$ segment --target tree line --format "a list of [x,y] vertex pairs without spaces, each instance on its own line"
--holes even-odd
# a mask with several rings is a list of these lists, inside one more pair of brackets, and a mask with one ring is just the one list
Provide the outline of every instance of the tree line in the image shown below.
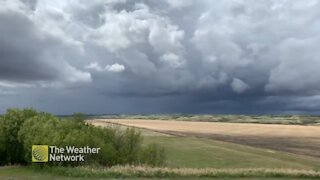
[[156,144],[144,145],[142,136],[140,132],[132,128],[122,129],[124,128],[106,127],[107,128],[98,127],[85,123],[83,116],[76,114],[72,117],[68,118],[59,118],[51,114],[37,111],[33,109],[8,109],[5,114],[0,117],[0,165],[12,165],[14,164],[27,165],[31,164],[31,149],[32,145],[52,145],[60,147],[69,146],[85,147],[83,146],[97,147],[102,148],[99,154],[88,154],[85,162],[51,162],[44,164],[47,166],[67,166],[90,165],[99,165],[108,166],[129,164],[134,165],[138,165],[145,164],[153,166],[162,166],[165,162],[165,153],[163,148]]

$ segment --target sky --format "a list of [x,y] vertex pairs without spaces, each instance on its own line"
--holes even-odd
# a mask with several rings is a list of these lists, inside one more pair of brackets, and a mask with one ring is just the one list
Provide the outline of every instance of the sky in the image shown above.
[[0,0],[0,113],[4,113],[9,108],[20,108],[29,107],[56,114],[71,114],[75,112],[98,114],[118,114],[185,113],[198,114],[202,113],[233,114],[320,114],[320,1],[316,0],[218,0],[89,0]]

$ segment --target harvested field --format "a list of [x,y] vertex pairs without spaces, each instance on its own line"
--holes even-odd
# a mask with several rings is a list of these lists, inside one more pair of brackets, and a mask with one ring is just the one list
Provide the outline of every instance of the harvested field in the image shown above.
[[108,119],[104,120],[91,120],[92,123],[101,125],[105,124],[113,123],[141,128],[149,129],[158,132],[175,135],[192,136],[208,138],[223,141],[230,142],[262,148],[267,148],[267,149],[284,151],[299,154],[320,157],[320,126],[283,125],[265,124],[252,124],[230,123],[200,122],[173,121],[163,120],[148,120],[126,119]]

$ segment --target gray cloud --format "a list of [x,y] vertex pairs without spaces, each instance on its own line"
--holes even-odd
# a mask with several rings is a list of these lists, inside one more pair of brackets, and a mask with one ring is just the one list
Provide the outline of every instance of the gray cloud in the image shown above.
[[48,80],[56,78],[56,76],[54,72],[54,68],[47,66],[45,62],[41,58],[41,51],[38,49],[47,45],[45,41],[42,40],[38,37],[32,24],[27,18],[18,14],[12,13],[0,13],[0,20],[1,24],[0,31],[1,36],[0,45],[1,52],[0,71],[0,78],[3,80],[23,81],[24,80]]
[[[36,82],[40,83],[44,83],[48,82],[50,84],[56,81],[64,81],[68,82],[83,81],[90,81],[90,73],[82,72],[73,67],[67,59],[72,57],[72,48],[69,48],[68,45],[53,36],[47,34],[39,29],[33,21],[24,14],[10,10],[2,9],[0,12],[0,23],[1,21],[0,30],[1,35],[0,48],[0,54],[1,58],[0,65],[0,80],[4,81],[8,84],[21,83],[32,83]],[[65,50],[71,50],[67,53],[62,52]]]
[[[57,1],[5,0],[0,3],[0,96],[6,99],[0,105],[1,112],[7,107],[18,106],[32,106],[57,113],[67,113],[78,111],[108,113],[116,112],[127,113],[151,112],[230,113],[253,113],[310,112],[314,113],[319,104],[320,77],[318,71],[320,64],[318,47],[320,35],[320,3],[314,0],[300,1],[271,0],[260,2],[252,0],[215,1],[175,0],[166,1],[148,0],[131,0]],[[18,95],[31,97],[23,102],[17,101]],[[60,109],[63,104],[69,104],[64,109]],[[309,101],[313,105],[305,106]],[[45,100],[39,103],[38,98]]]

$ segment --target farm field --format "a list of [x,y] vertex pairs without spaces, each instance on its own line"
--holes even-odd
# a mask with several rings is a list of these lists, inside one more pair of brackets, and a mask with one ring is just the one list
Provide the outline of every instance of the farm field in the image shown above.
[[131,126],[177,136],[197,137],[222,141],[251,146],[253,147],[264,148],[271,150],[281,151],[319,158],[320,156],[320,126],[285,125],[271,124],[235,123],[197,122],[182,121],[162,120],[150,120],[128,119],[107,119],[103,120],[99,119],[89,121],[97,125],[105,125],[111,123],[119,124],[127,126]]
[[263,168],[272,169],[276,168],[285,169],[298,169],[305,170],[320,169],[320,159],[311,158],[306,156],[296,156],[298,155],[283,152],[266,150],[267,149],[254,148],[237,144],[218,141],[203,138],[167,136],[148,136],[144,138],[146,142],[156,142],[165,147],[168,161],[167,165],[170,167],[204,168],[229,168],[233,169],[250,168]]
[[320,116],[312,115],[234,115],[228,114],[230,115],[208,114],[175,114],[167,115],[163,114],[159,115],[155,114],[153,115],[110,115],[92,116],[88,118],[93,119],[127,119],[150,120],[167,120],[184,121],[207,122],[218,122],[241,123],[245,123],[266,124],[270,124],[303,125],[320,125]]
[[[200,136],[196,137],[189,134],[183,134],[175,132],[170,132],[159,130],[152,130],[145,128],[139,128],[144,138],[144,142],[147,144],[155,142],[165,147],[168,161],[167,164],[169,167],[192,168],[257,168],[277,168],[310,170],[311,169],[320,169],[320,158],[310,156],[300,155],[279,151],[271,150],[263,148],[259,148],[233,143],[216,140],[209,138]],[[106,127],[111,126],[121,128],[126,128],[126,126],[116,124],[115,122],[103,121],[98,120],[96,121],[90,121],[93,125]],[[122,124],[122,121],[117,123]],[[131,123],[130,126],[134,126]]]
[[[171,178],[173,177],[182,179],[185,177],[191,177],[194,179],[207,179],[204,177],[212,177],[224,179],[266,179],[270,180],[285,179],[315,179],[319,177],[320,163],[320,159],[314,156],[299,155],[291,153],[264,148],[260,148],[244,145],[240,143],[231,143],[224,140],[219,140],[203,135],[210,133],[211,124],[203,124],[207,127],[202,129],[202,131],[195,133],[202,126],[198,125],[187,128],[189,124],[183,126],[179,123],[174,126],[175,130],[168,128],[168,124],[161,125],[162,122],[153,121],[159,124],[152,129],[153,124],[145,123],[149,126],[141,126],[143,122],[134,120],[137,124],[129,124],[130,120],[121,120],[121,122],[98,120],[90,120],[89,122],[96,126],[110,127],[124,129],[129,126],[135,126],[141,133],[144,139],[143,146],[155,142],[159,144],[165,148],[167,160],[164,168],[136,167],[137,166],[122,167],[117,167],[109,169],[101,167],[81,167],[71,168],[65,167],[37,168],[21,166],[9,166],[0,168],[0,179],[99,179],[109,177],[127,177],[140,179],[142,177],[147,178],[162,177],[161,179]],[[273,136],[278,137],[283,134],[291,134],[290,128],[281,133],[273,133]],[[221,126],[216,132],[223,133],[222,126],[229,127],[226,125],[231,123],[223,124],[217,123],[216,126]],[[300,130],[305,135],[304,138],[308,137],[314,133]],[[248,134],[253,136],[260,133],[251,131]],[[241,131],[239,130],[229,133],[239,135]],[[252,128],[255,127],[254,124],[244,124]],[[167,128],[171,131],[166,131],[160,128]],[[259,130],[265,135],[268,133]],[[295,127],[295,130],[303,127]],[[242,130],[242,135],[246,132]],[[258,129],[263,127],[257,126]],[[235,124],[241,126],[243,124]]]

